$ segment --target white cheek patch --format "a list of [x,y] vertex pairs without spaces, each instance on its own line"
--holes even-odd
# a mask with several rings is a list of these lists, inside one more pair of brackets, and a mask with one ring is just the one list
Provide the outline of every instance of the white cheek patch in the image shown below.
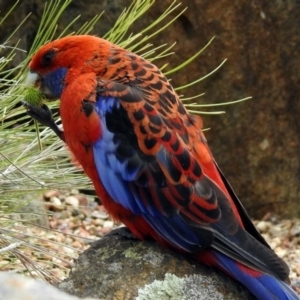
[[39,75],[37,73],[33,72],[28,72],[27,76],[25,80],[25,85],[28,86],[34,86],[37,81],[38,81],[39,77]]

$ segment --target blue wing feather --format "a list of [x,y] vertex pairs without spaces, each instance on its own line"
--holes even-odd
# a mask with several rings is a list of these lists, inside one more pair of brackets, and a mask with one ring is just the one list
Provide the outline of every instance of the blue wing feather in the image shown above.
[[143,216],[152,227],[163,237],[169,241],[171,241],[173,245],[181,249],[185,250],[189,252],[198,252],[202,250],[201,247],[199,235],[198,235],[189,228],[178,215],[171,217],[165,217],[163,216],[159,217],[155,217],[148,215],[144,214]]

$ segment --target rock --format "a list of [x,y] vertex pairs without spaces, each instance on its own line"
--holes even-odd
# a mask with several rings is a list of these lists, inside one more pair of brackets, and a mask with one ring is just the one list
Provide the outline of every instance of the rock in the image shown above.
[[55,196],[54,196],[50,198],[50,202],[49,209],[57,212],[62,211],[64,210],[65,206],[64,206],[59,198]]
[[[288,251],[286,250],[288,249],[284,249],[280,247],[277,247],[275,250],[276,254],[281,258],[284,258]],[[299,267],[300,269],[300,266]]]
[[71,207],[78,208],[79,206],[79,199],[76,197],[71,195],[71,196],[66,197],[65,200],[65,204],[68,205],[73,206]]
[[86,195],[82,194],[78,194],[73,196],[77,198],[79,202],[79,206],[87,206],[89,203],[88,197]]
[[103,227],[110,228],[112,228],[114,226],[114,222],[109,220],[108,220],[103,223]]
[[154,242],[135,240],[125,227],[114,230],[99,241],[92,244],[90,248],[82,253],[74,265],[68,278],[59,284],[59,288],[78,297],[93,297],[107,300],[126,299],[153,300],[162,299],[184,300],[225,299],[254,299],[247,290],[237,283],[214,269],[208,268],[177,253],[164,249]]
[[262,232],[266,232],[270,227],[271,226],[270,222],[264,221],[260,221],[256,224],[256,228],[262,233]]
[[93,218],[100,219],[106,219],[110,216],[106,213],[108,212],[103,211],[99,211],[95,210],[96,211],[93,211],[91,215]]
[[48,300],[80,300],[78,299],[87,300],[94,300],[88,297],[84,299],[72,296],[65,293],[52,286],[41,280],[36,280],[19,275],[8,272],[0,272],[0,283],[1,281],[0,290],[0,300],[41,300],[39,299]]

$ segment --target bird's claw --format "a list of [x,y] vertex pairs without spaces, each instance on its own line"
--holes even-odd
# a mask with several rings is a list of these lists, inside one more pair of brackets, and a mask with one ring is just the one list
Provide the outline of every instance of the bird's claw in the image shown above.
[[37,121],[41,124],[43,125],[51,128],[54,122],[55,124],[53,117],[52,118],[52,113],[48,106],[45,104],[40,105],[42,106],[36,106],[29,103],[23,100],[21,102],[26,109],[27,110],[27,114]]
[[48,106],[45,104],[40,105],[42,106],[36,106],[31,104],[24,100],[20,101],[25,108],[26,108],[27,112],[27,114],[37,121],[42,125],[43,125],[52,129],[58,137],[64,141],[64,136],[63,131],[60,130],[55,122],[53,118],[52,113]]

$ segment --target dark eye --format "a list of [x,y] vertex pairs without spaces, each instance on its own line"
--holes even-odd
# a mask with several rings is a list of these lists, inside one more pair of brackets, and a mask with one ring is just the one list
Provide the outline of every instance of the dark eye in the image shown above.
[[41,62],[43,66],[43,67],[47,67],[51,65],[52,62],[55,55],[55,53],[54,49],[51,49],[42,56]]

